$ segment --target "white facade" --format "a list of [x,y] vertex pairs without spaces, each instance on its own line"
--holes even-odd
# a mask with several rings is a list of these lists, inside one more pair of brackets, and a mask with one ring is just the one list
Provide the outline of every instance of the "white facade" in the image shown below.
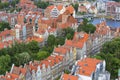
[[50,13],[51,17],[55,18],[59,16],[60,13],[58,9],[56,8],[58,7],[54,7],[51,11]]
[[105,11],[106,7],[106,2],[103,0],[97,0],[96,2],[97,10],[100,11]]
[[63,5],[63,8],[58,12],[61,14],[63,14],[66,10],[66,9]]
[[20,37],[20,30],[19,29],[15,29],[15,33],[16,39],[18,39],[19,41]]
[[92,80],[92,77],[81,75],[76,75],[80,77],[78,78],[81,80]]
[[98,11],[95,7],[94,9],[90,8],[89,11],[89,13],[96,14],[98,13]]

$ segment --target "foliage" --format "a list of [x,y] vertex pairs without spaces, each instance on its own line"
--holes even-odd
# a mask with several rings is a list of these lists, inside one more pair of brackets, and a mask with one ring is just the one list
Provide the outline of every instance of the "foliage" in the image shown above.
[[50,5],[49,2],[40,1],[36,1],[35,4],[35,6],[36,4],[38,8],[42,8],[43,9],[48,8],[46,7]]
[[8,22],[0,22],[0,31],[4,31],[5,28],[10,29],[11,29],[11,28]]
[[[5,56],[5,58],[7,54],[8,56],[7,56],[9,60],[9,57],[12,59],[10,61],[5,61],[4,58],[3,60],[6,62],[6,63],[7,64],[7,62],[9,62],[9,65],[6,65],[4,65],[4,69],[3,67],[2,72],[0,72],[0,74],[6,73],[5,72],[5,71],[10,69],[12,64],[14,63],[15,65],[20,66],[18,65],[23,65],[24,63],[28,63],[30,59],[31,60],[34,59],[35,61],[36,57],[36,54],[39,50],[38,43],[34,41],[31,42],[27,43],[29,44],[22,43],[18,43],[16,42],[10,47],[4,48],[0,50],[0,58],[3,57],[2,58]],[[0,65],[1,64],[3,63],[1,61],[2,59],[1,59],[0,59]],[[3,66],[0,66],[0,67],[1,68]]]
[[112,1],[120,2],[120,0],[114,0]]
[[14,59],[15,61],[15,65],[19,66],[20,65],[24,65],[24,63],[28,63],[30,61],[30,57],[29,53],[25,52],[18,54],[16,54],[14,58],[16,59]]
[[[10,70],[11,66],[13,63],[18,66],[20,65],[24,65],[22,64],[27,63],[31,60],[42,60],[46,58],[52,53],[55,46],[62,45],[65,43],[65,39],[70,35],[71,36],[67,38],[73,39],[72,38],[74,34],[74,30],[71,28],[67,28],[63,30],[64,34],[65,35],[55,37],[54,35],[49,35],[47,42],[47,43],[44,47],[40,48],[39,47],[38,42],[34,41],[32,41],[28,43],[18,43],[14,41],[13,45],[10,47],[4,48],[0,50],[0,70],[1,70],[0,74],[6,73],[5,72],[6,70]],[[8,61],[4,58],[7,57]],[[3,61],[7,62],[5,63],[1,62]]]
[[47,41],[48,46],[56,45],[55,44],[55,36],[53,35],[49,35]]
[[15,5],[19,3],[19,0],[11,0],[13,1],[2,3],[0,3],[0,9],[10,8],[8,7],[12,6],[10,7],[15,7]]
[[28,42],[27,47],[30,51],[30,53],[37,53],[39,51],[39,47],[38,42],[34,41],[33,41],[29,43]]
[[0,56],[0,74],[2,74],[6,72],[6,70],[9,70],[10,69],[9,65],[10,66],[11,59],[9,55],[4,55],[6,56],[2,55],[4,56]]
[[74,7],[74,8],[77,13],[78,11],[79,4],[77,3],[71,5]]
[[37,53],[37,60],[42,60],[48,57],[49,56],[51,55],[46,51],[41,51]]
[[89,23],[90,22],[86,19],[83,19],[83,24],[80,24],[78,28],[77,29],[78,33],[79,32],[83,31],[89,34],[90,33],[94,33],[96,29],[96,28],[93,24]]
[[64,73],[69,74],[70,74],[70,71],[68,70],[64,70]]
[[64,29],[63,28],[64,36],[65,37],[68,39],[73,39],[74,33],[75,32],[72,28],[69,27]]
[[55,79],[56,80],[60,80],[60,77],[62,76],[60,76]]
[[118,70],[120,66],[120,38],[118,38],[111,41],[107,42],[103,45],[103,46],[101,50],[101,54],[100,52],[99,54],[95,56],[96,58],[101,59],[103,60],[103,58],[106,62],[106,68],[111,74],[111,78],[114,79],[117,77]]
[[85,15],[87,13],[85,12],[78,12],[77,15]]
[[56,45],[64,45],[65,41],[65,38],[63,37],[56,37],[55,44]]

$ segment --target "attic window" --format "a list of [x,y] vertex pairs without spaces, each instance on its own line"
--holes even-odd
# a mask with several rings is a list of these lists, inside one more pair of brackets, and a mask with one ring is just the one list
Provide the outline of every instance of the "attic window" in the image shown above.
[[85,73],[85,70],[82,70],[82,73]]
[[88,64],[84,64],[84,66],[88,66]]

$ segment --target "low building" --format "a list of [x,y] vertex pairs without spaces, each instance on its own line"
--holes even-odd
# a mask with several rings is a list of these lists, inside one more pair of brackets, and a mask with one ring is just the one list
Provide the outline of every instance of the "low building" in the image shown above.
[[37,41],[39,45],[39,47],[43,47],[44,45],[44,39],[39,37],[33,36],[32,37],[28,37],[25,42],[29,43],[29,42],[33,41]]
[[106,22],[102,21],[104,22],[100,22],[102,23],[96,25],[96,32],[95,30],[94,34],[90,34],[87,42],[87,53],[89,56],[91,52],[91,56],[92,55],[95,55],[93,54],[92,53],[96,53],[100,51],[101,48],[104,43],[113,39],[114,38],[114,34],[112,34],[112,31],[111,31],[109,26],[106,25]]
[[47,18],[57,18],[59,15],[64,13],[66,9],[65,8],[63,5],[58,5],[56,6],[52,5],[50,6],[49,6],[45,9],[44,14],[45,12],[44,16]]
[[87,33],[79,32],[81,33],[77,32],[76,32],[73,38],[73,40],[66,40],[65,42],[65,46],[72,47],[73,48],[74,58],[76,60],[82,59],[86,57],[87,56],[86,52],[87,54],[86,50],[87,48],[86,47],[86,43],[88,39],[89,35]]
[[52,6],[48,6],[45,10],[44,12],[44,16],[47,18],[56,18],[61,14],[62,14],[66,11],[68,10],[73,17],[75,17],[75,12],[74,8],[70,5],[66,7],[62,5],[56,5],[58,6],[54,5],[50,5]]
[[108,0],[96,0],[95,4],[96,2],[95,6],[96,5],[98,11],[101,12],[105,12],[106,8],[106,4]]
[[78,80],[110,80],[110,73],[106,71],[105,66],[106,68],[106,64],[104,60],[100,60],[91,58],[84,58],[86,59],[78,60],[73,67],[72,72],[71,74],[79,77],[80,79]]
[[88,11],[86,7],[86,6],[83,5],[78,7],[78,12],[83,13],[87,13]]
[[95,6],[91,6],[88,10],[89,13],[93,14],[97,14],[98,12],[97,8]]

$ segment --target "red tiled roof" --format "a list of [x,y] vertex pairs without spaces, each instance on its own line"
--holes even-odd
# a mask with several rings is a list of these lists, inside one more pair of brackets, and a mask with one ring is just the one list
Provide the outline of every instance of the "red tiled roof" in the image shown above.
[[84,43],[87,41],[89,35],[85,33],[80,33],[83,34],[80,38],[80,34],[77,32],[75,32],[73,40],[66,40],[65,45],[67,46],[79,48],[83,48]]
[[91,75],[96,69],[96,65],[101,62],[103,62],[101,60],[90,58],[87,58],[83,59],[77,62],[77,65],[80,66],[77,72],[77,74],[88,76],[92,76]]
[[76,76],[68,74],[63,74],[61,78],[61,80],[77,80],[80,79]]
[[75,11],[73,7],[71,5],[67,7],[66,6],[66,10],[69,10],[70,14],[73,14],[74,10]]
[[57,8],[59,11],[63,9],[63,5],[58,5]]
[[32,37],[28,37],[26,41],[29,42],[34,41],[32,40],[39,42],[43,42],[43,38],[39,38],[39,37],[34,36]]

